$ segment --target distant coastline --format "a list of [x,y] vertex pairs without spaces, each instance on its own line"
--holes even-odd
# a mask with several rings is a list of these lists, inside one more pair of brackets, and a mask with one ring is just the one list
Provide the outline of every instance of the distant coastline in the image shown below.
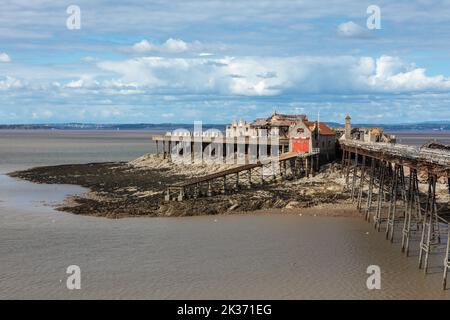
[[[181,128],[192,130],[194,125],[192,124],[172,123],[150,124],[146,123],[134,124],[102,124],[80,123],[63,123],[59,124],[0,124],[0,130],[139,130],[162,131],[168,131]],[[433,122],[428,122],[401,124],[375,124],[355,123],[354,127],[382,127],[386,131],[450,131],[450,121],[431,121]],[[225,125],[226,124],[202,124],[203,130],[212,129],[216,129],[223,130]],[[343,127],[343,124],[332,122],[324,122],[329,126],[333,128]]]

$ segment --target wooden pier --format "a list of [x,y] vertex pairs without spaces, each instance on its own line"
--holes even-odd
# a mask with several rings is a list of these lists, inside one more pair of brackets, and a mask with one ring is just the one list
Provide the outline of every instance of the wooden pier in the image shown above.
[[165,195],[165,200],[170,201],[174,200],[178,201],[182,201],[186,199],[197,198],[203,196],[210,196],[218,194],[225,194],[233,192],[237,192],[241,189],[255,187],[259,185],[285,178],[299,178],[305,176],[313,175],[318,169],[319,151],[314,151],[310,153],[297,153],[295,152],[285,153],[278,157],[269,158],[265,161],[258,161],[257,163],[240,165],[236,167],[211,174],[191,179],[175,184],[168,186]]
[[[280,154],[289,152],[289,139],[283,138],[276,138],[268,136],[264,137],[226,137],[219,134],[216,136],[193,136],[192,134],[184,135],[173,133],[174,134],[156,135],[152,136],[152,140],[156,143],[156,149],[157,155],[162,155],[163,158],[170,158],[175,149],[180,146],[189,150],[185,150],[194,157],[194,153],[199,153],[200,159],[208,146],[214,146],[217,150],[222,152],[224,156],[241,151],[246,154],[250,153],[250,150],[254,150],[254,155],[258,158],[263,148],[268,155],[276,152]],[[275,147],[279,150],[274,150]]]
[[[340,142],[342,150],[342,167],[352,199],[366,220],[373,223],[374,228],[379,231],[384,228],[386,239],[392,243],[397,233],[401,239],[401,251],[409,255],[413,235],[420,236],[420,242],[418,242],[419,256],[418,266],[427,273],[429,266],[429,254],[438,254],[439,249],[444,249],[443,266],[443,289],[447,288],[447,279],[450,266],[450,230],[449,226],[450,218],[450,210],[449,203],[438,203],[436,193],[437,180],[446,181],[449,185],[450,194],[450,151],[446,150],[417,147],[385,143],[370,143],[351,140],[345,140]],[[419,189],[420,183],[423,179],[427,181],[427,189]]]
[[[401,244],[401,250],[408,258],[412,245],[417,245],[419,253],[418,266],[427,274],[429,267],[429,256],[444,251],[442,288],[446,290],[448,274],[450,267],[450,207],[448,201],[439,201],[436,193],[437,181],[444,181],[449,184],[448,191],[450,195],[450,150],[418,147],[387,143],[364,142],[356,140],[342,140],[340,144],[342,152],[342,171],[352,200],[365,219],[379,232],[383,231],[386,239],[392,243],[397,239]],[[266,161],[242,165],[204,176],[194,178],[168,186],[165,193],[165,201],[179,201],[235,192],[245,188],[252,188],[284,178],[298,178],[311,175],[319,169],[319,149],[309,153],[284,152],[283,143],[280,147],[280,156],[268,156]],[[166,137],[158,137],[153,140],[164,143],[163,156],[165,157],[174,146],[169,146],[166,151]],[[244,155],[253,142],[245,141]],[[238,142],[236,142],[230,152],[235,154]],[[212,143],[213,139],[206,141],[206,143]],[[178,139],[178,144],[183,139]],[[205,144],[205,139],[200,140]]]

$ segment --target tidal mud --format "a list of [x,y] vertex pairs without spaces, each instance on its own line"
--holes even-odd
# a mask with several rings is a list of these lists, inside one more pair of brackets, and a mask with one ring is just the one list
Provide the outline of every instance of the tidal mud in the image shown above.
[[[315,207],[326,208],[327,204],[332,206],[322,210],[314,211],[314,215],[318,214],[325,215],[347,215],[345,208],[351,208],[349,192],[345,190],[342,178],[335,165],[328,165],[314,177],[291,180],[281,180],[232,193],[196,199],[190,199],[180,202],[164,202],[164,191],[168,185],[192,177],[222,170],[223,166],[198,165],[186,166],[177,165],[153,156],[146,156],[131,162],[94,163],[39,167],[11,173],[10,176],[37,183],[56,184],[72,184],[88,188],[92,191],[85,194],[68,198],[63,204],[56,206],[58,210],[79,214],[115,218],[139,216],[178,216],[211,215],[271,209],[280,209],[289,211]],[[333,208],[342,209],[333,212]]]

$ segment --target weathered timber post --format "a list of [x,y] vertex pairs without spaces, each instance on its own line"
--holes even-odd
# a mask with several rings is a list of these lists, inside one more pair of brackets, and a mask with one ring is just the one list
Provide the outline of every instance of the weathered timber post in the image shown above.
[[302,158],[301,157],[300,162],[299,175],[300,178],[305,176],[306,175],[305,164],[305,160],[306,159]]
[[208,181],[207,190],[207,196],[210,197],[212,196],[212,194],[211,181]]
[[163,138],[163,159],[166,159],[166,149],[165,138]]
[[[410,173],[409,178],[408,189],[406,214],[404,220],[403,228],[402,233],[402,244],[401,249],[403,253],[404,251],[407,257],[409,254],[409,243],[411,230],[412,216],[413,209],[416,205],[416,197],[418,193],[418,189],[416,189],[417,177],[417,170],[410,168]],[[419,209],[420,211],[420,206]]]
[[195,184],[194,187],[193,194],[193,198],[196,199],[198,198],[199,194],[198,184]]
[[356,150],[355,155],[355,159],[354,164],[352,181],[351,194],[351,199],[353,203],[355,198],[355,197],[356,179],[357,181],[358,165],[359,156]]
[[289,162],[290,173],[293,179],[297,178],[298,173],[297,172],[297,168],[298,158],[296,157],[297,158],[290,159]]
[[[436,193],[435,195],[437,177],[429,173],[427,199],[424,218],[423,219],[423,226],[421,240],[420,245],[419,264],[419,268],[422,268],[422,263],[424,263],[424,273],[427,273],[428,267],[428,261],[429,255],[431,248],[432,243],[431,242],[434,222],[434,218],[438,218],[435,211]],[[425,257],[423,256],[425,252]]]
[[260,172],[260,182],[262,186],[264,183],[263,169],[263,165],[262,164],[259,168]]
[[377,201],[377,207],[376,214],[374,218],[374,227],[378,230],[376,231],[380,231],[381,221],[381,214],[382,206],[384,195],[383,196],[384,191],[384,187],[385,177],[386,166],[384,162],[381,162],[381,165],[379,177],[379,187]]
[[349,149],[347,152],[347,157],[348,155],[346,166],[347,164],[346,173],[346,187],[348,188],[350,172],[351,160],[351,152]]
[[387,218],[386,233],[386,239],[389,239],[392,243],[393,241],[394,230],[395,224],[395,216],[397,205],[398,183],[400,173],[399,170],[400,170],[399,165],[396,164],[394,167],[393,178],[392,176],[391,187],[391,191],[390,200]]
[[416,229],[419,229],[420,223],[422,220],[423,219],[422,210],[420,199],[419,185],[419,181],[417,172],[416,170],[415,185],[415,201],[417,213],[417,219],[418,223],[416,225]]
[[182,201],[184,200],[185,192],[184,187],[180,188],[178,197],[178,201]]
[[320,170],[320,155],[319,153],[316,157],[316,172],[319,172]]
[[170,201],[170,188],[167,188],[165,192],[165,200],[166,202]]
[[370,214],[372,202],[373,195],[373,191],[375,174],[375,159],[373,158],[371,158],[371,167],[370,174],[369,187],[367,201],[366,206],[366,210],[365,219],[368,221],[370,221]]
[[443,283],[443,290],[446,290],[447,286],[447,281],[448,271],[450,267],[450,228],[448,229],[447,238],[446,251],[444,260],[444,264]]
[[306,166],[305,164],[306,168],[306,177],[309,178],[309,162],[308,160],[309,156],[305,158]]
[[[446,290],[447,288],[447,283],[448,271],[450,267],[450,226],[448,226],[447,239],[446,249],[444,261],[443,281],[443,290]],[[450,178],[447,179],[448,185],[448,189],[450,195]]]
[[408,198],[407,191],[405,174],[403,165],[401,165],[400,168],[400,185],[402,197],[403,205],[404,207],[403,216],[406,217],[407,208],[408,204]]
[[269,166],[270,164],[270,168],[272,175],[271,173],[272,181],[273,182],[277,181],[276,180],[276,172],[275,165],[273,161],[270,161]]
[[360,212],[361,210],[362,202],[363,190],[365,181],[366,165],[366,157],[367,156],[363,155],[362,165],[360,181],[358,193],[357,208]]

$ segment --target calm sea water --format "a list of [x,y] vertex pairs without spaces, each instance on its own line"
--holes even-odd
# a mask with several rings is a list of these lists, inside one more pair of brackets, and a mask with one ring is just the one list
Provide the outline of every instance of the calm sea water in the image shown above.
[[145,153],[154,152],[155,147],[151,140],[151,136],[155,132],[143,131],[75,131],[43,130],[0,130],[0,172],[4,172],[36,166],[93,162],[126,161],[137,157]]
[[397,139],[397,143],[412,145],[422,145],[425,143],[435,140],[444,144],[450,145],[450,131],[439,131],[404,131],[390,132],[388,133],[396,135]]
[[[259,214],[178,218],[139,218],[115,220],[80,216],[54,211],[51,206],[70,194],[82,193],[87,191],[76,186],[39,185],[13,179],[0,174],[0,299],[116,298],[149,299],[158,298],[292,299],[301,298],[324,299],[435,298],[450,299],[450,291],[444,292],[440,289],[442,255],[434,255],[431,260],[431,274],[425,276],[417,268],[417,251],[409,258],[401,256],[398,241],[393,245],[384,240],[384,234],[377,233],[360,218],[341,218],[307,217],[294,214]],[[39,165],[128,160],[153,150],[148,132],[0,131],[0,173]],[[66,268],[70,265],[79,265],[82,273],[82,290],[70,291],[66,288]],[[379,265],[382,272],[382,290],[369,291],[366,286],[366,268],[370,265]]]

